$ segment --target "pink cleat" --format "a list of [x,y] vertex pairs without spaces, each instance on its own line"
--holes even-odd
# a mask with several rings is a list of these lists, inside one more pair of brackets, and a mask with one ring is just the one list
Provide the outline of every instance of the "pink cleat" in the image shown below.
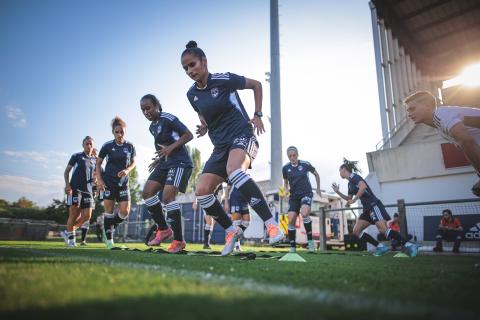
[[173,236],[173,232],[171,228],[167,228],[169,229],[161,230],[157,230],[155,238],[148,242],[148,246],[159,246],[161,243],[162,242],[169,239]]

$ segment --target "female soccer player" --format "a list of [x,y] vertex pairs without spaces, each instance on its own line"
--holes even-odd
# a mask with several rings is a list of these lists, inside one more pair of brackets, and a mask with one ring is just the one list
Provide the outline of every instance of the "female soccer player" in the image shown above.
[[[115,228],[126,219],[129,214],[130,210],[129,174],[135,166],[135,160],[136,152],[133,144],[125,140],[126,124],[121,118],[117,116],[112,120],[111,124],[112,132],[114,139],[105,143],[100,150],[96,166],[97,178],[97,188],[103,195],[103,199],[105,211],[104,216],[104,227],[107,247],[112,248],[114,244],[113,235]],[[117,201],[119,208],[119,212],[113,214],[115,203]],[[106,162],[105,168],[102,173],[102,163],[105,158]]]
[[[75,234],[75,230],[84,224],[85,222],[90,220],[93,208],[94,208],[93,185],[94,174],[96,161],[96,157],[92,154],[94,141],[90,136],[86,136],[83,140],[83,152],[76,153],[72,155],[64,172],[65,186],[65,192],[67,195],[67,206],[69,206],[69,217],[67,223],[67,229],[60,233],[70,247],[76,247]],[[73,170],[70,179],[70,172]]]
[[332,184],[332,189],[350,205],[354,203],[358,200],[362,202],[363,212],[354,225],[353,234],[361,240],[370,243],[376,247],[375,256],[383,255],[389,251],[388,247],[378,242],[366,232],[362,232],[370,225],[375,224],[380,233],[390,240],[394,240],[404,246],[407,253],[412,257],[417,256],[418,246],[410,242],[406,242],[398,232],[388,228],[386,223],[390,218],[383,204],[374,194],[364,179],[356,173],[361,171],[357,167],[357,162],[344,159],[344,163],[340,167],[340,176],[344,179],[348,179],[348,195],[345,195],[339,191],[339,185],[335,183]]
[[[235,225],[244,229],[247,229],[250,223],[250,213],[249,209],[248,202],[238,190],[230,184],[228,184],[225,194],[224,205],[224,210],[230,213],[233,225]],[[234,250],[237,251],[241,251],[240,239],[235,243]]]
[[309,162],[298,159],[298,151],[296,147],[290,146],[287,150],[287,155],[290,161],[289,163],[283,166],[282,173],[284,181],[284,189],[290,194],[289,199],[289,203],[288,216],[289,220],[288,229],[288,234],[290,245],[290,252],[296,252],[296,222],[299,214],[302,215],[304,226],[307,234],[308,244],[308,249],[311,253],[315,251],[315,246],[312,235],[312,221],[310,217],[311,206],[313,197],[312,188],[307,174],[310,172],[315,176],[317,186],[316,193],[321,197],[320,178],[314,167]]
[[[249,168],[257,153],[258,145],[254,132],[260,134],[265,131],[262,120],[262,87],[260,82],[230,73],[210,74],[207,67],[207,59],[203,50],[197,47],[196,41],[190,41],[181,55],[181,63],[187,75],[195,82],[187,92],[187,97],[193,108],[198,114],[200,121],[196,132],[199,138],[208,132],[214,147],[213,153],[206,163],[197,183],[196,194],[198,201],[205,211],[217,221],[226,231],[226,243],[221,255],[228,255],[233,251],[234,245],[243,232],[241,227],[234,226],[213,193],[216,187],[227,179],[237,188],[265,223],[270,240],[270,244],[274,244],[284,239],[284,235],[273,218],[262,192],[250,176],[245,171]],[[253,118],[249,119],[236,90],[250,89],[254,91],[255,113]]]
[[[162,107],[158,99],[153,94],[147,94],[141,98],[140,103],[141,109],[145,117],[151,122],[149,130],[153,136],[157,155],[149,168],[152,173],[145,184],[143,191],[143,198],[158,228],[154,239],[149,242],[149,246],[156,246],[173,236],[174,239],[168,249],[169,253],[177,253],[183,250],[187,244],[183,239],[180,206],[176,199],[178,192],[184,193],[188,185],[188,181],[192,172],[193,162],[185,146],[194,137],[188,129],[178,118],[171,114],[162,111]],[[171,229],[167,224],[162,208],[164,202],[168,220],[171,222]]]

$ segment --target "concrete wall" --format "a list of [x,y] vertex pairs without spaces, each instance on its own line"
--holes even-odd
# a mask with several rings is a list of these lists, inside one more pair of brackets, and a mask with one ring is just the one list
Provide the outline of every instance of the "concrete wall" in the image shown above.
[[370,174],[366,179],[375,193],[381,198],[384,203],[396,203],[397,199],[403,198],[408,202],[444,200],[472,198],[471,187],[478,179],[471,166],[449,169],[445,169],[441,149],[441,143],[447,142],[437,136],[425,135],[420,127],[420,134],[409,137],[410,143],[402,145],[396,148],[376,151],[367,154]]

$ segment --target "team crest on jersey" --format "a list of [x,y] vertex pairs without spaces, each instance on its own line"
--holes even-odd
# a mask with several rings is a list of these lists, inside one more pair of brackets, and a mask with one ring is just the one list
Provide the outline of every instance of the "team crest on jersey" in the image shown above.
[[115,148],[113,146],[112,151],[115,151]]
[[124,147],[126,148],[123,149],[124,153],[128,153],[128,148]]
[[216,87],[211,89],[211,94],[213,98],[214,98],[218,97],[219,91],[220,90]]
[[162,130],[162,126],[160,124],[157,128],[157,134],[160,134]]
[[193,102],[194,100],[194,102],[199,100],[197,96],[194,96]]
[[301,171],[303,170],[303,166],[301,165],[298,167],[300,172]]

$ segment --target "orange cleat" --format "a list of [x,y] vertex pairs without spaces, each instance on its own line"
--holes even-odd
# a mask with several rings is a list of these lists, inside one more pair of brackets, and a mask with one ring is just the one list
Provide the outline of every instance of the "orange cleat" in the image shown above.
[[285,236],[285,235],[278,225],[274,224],[268,224],[270,225],[266,225],[267,233],[269,237],[269,244],[272,245],[273,245],[284,240]]
[[225,245],[221,253],[222,256],[226,256],[230,254],[234,249],[235,244],[240,238],[243,233],[242,229],[236,226],[235,225],[235,230],[230,232],[226,232],[226,236]]
[[173,241],[170,246],[167,250],[169,253],[173,253],[173,254],[181,252],[186,246],[186,242],[184,241],[173,240]]

